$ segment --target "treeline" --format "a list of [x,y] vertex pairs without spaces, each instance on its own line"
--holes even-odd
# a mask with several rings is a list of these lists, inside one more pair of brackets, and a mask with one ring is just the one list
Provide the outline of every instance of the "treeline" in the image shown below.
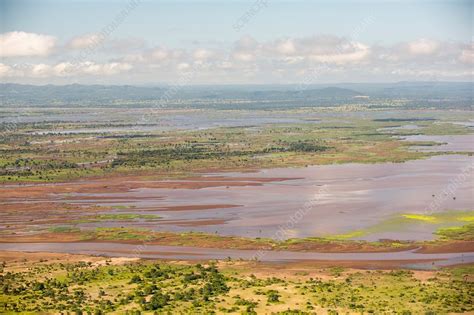
[[254,156],[271,153],[294,152],[316,153],[330,149],[330,147],[307,141],[297,141],[295,142],[283,142],[259,149],[251,149],[247,150],[239,149],[230,149],[228,146],[203,144],[199,143],[179,144],[169,147],[126,152],[118,152],[117,157],[112,163],[111,167],[124,166],[146,166],[169,163],[175,160],[185,160],[183,161],[210,159],[217,159],[221,160],[226,158],[235,157]]

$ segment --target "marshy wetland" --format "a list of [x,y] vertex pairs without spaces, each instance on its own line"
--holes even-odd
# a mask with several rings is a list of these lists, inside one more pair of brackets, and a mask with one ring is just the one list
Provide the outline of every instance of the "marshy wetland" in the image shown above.
[[[132,110],[125,115],[108,112],[110,122],[101,121],[96,113],[71,115],[57,112],[54,121],[43,121],[45,113],[21,118],[13,129],[4,130],[0,154],[0,211],[2,215],[0,249],[6,256],[12,251],[23,252],[29,258],[49,251],[54,258],[34,267],[17,261],[11,268],[7,258],[2,279],[5,288],[1,301],[5,311],[69,310],[121,312],[179,310],[183,312],[273,312],[297,310],[310,313],[350,311],[379,313],[397,308],[406,289],[424,293],[405,310],[417,313],[420,309],[443,313],[448,310],[458,312],[471,310],[473,297],[470,266],[474,259],[474,184],[472,180],[474,141],[471,119],[464,111],[343,111],[339,112],[307,109],[272,111],[232,111],[232,120],[227,119],[229,112],[217,110],[164,110],[154,122],[138,123],[146,111]],[[299,266],[295,274],[283,279],[269,278],[269,274],[292,264]],[[384,288],[395,277],[400,283],[399,301],[392,298]],[[369,268],[392,270],[426,270],[430,279],[419,279],[410,271],[360,271]],[[249,275],[249,280],[237,280],[236,275],[248,270],[249,263],[257,271],[262,269],[262,277]],[[82,255],[95,262],[97,255],[115,257],[105,263],[84,264],[76,262]],[[221,261],[218,267],[192,267],[194,262]],[[18,288],[12,278],[33,276],[25,286]],[[335,279],[324,278],[335,268],[342,268]],[[363,304],[359,302],[368,291],[377,293]],[[120,257],[128,257],[125,263],[109,264]],[[317,269],[322,278],[305,276]],[[161,270],[159,276],[149,276],[150,269]],[[187,297],[179,295],[189,289],[195,293]],[[28,298],[45,295],[49,296],[33,302]],[[139,258],[167,261],[137,262]],[[54,262],[67,256],[65,265]],[[68,290],[77,277],[85,277]],[[447,296],[433,305],[434,297]],[[350,289],[346,283],[358,283]]]

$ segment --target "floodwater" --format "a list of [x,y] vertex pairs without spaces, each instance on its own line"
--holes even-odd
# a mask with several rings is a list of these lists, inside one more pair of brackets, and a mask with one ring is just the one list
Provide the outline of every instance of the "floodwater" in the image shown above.
[[[250,175],[259,178],[301,178],[289,180],[269,182],[259,186],[225,186],[194,189],[139,188],[126,192],[103,194],[70,194],[62,196],[61,202],[117,206],[117,212],[148,214],[156,214],[163,219],[150,221],[82,223],[77,226],[88,228],[100,226],[131,226],[163,231],[194,231],[251,237],[292,238],[341,234],[370,227],[401,213],[426,213],[430,211],[439,212],[453,210],[471,210],[474,203],[474,183],[471,178],[474,161],[474,157],[466,155],[443,155],[421,160],[398,163],[326,165],[301,168],[288,168],[261,170]],[[432,232],[439,226],[421,223],[365,235],[359,239],[376,240],[380,239],[425,240],[433,238]],[[451,181],[467,170],[463,180],[457,185],[453,195],[447,194],[446,190]],[[167,207],[203,205],[200,210],[166,210]],[[220,173],[219,176],[248,178],[250,173]],[[234,205],[234,207],[211,207],[207,209],[205,205]],[[124,210],[123,206],[130,207]]]
[[[318,124],[320,120],[307,120],[307,114],[301,113],[294,113],[243,111],[233,111],[231,116],[227,112],[198,110],[183,112],[177,111],[161,112],[157,113],[151,110],[136,109],[138,110],[127,109],[126,112],[107,109],[97,109],[97,111],[85,112],[80,111],[75,114],[67,113],[50,113],[31,116],[14,116],[18,122],[53,122],[58,121],[67,122],[82,123],[86,126],[78,128],[73,126],[67,129],[49,129],[30,132],[37,135],[54,134],[107,134],[122,133],[127,134],[141,132],[158,132],[174,130],[200,130],[222,127],[238,127],[261,126],[267,124],[286,124],[303,123]],[[0,117],[0,122],[10,120],[11,116]],[[98,126],[94,124],[110,124],[110,126]]]
[[[273,179],[252,184],[207,187],[199,189],[181,188],[145,188],[139,185],[130,190],[110,193],[74,193],[74,187],[67,193],[54,193],[40,198],[3,200],[2,203],[53,203],[111,207],[115,213],[155,214],[160,219],[108,220],[92,222],[85,220],[73,222],[59,222],[54,212],[50,226],[74,225],[86,229],[93,229],[97,227],[121,227],[144,228],[159,231],[185,232],[191,231],[247,237],[267,237],[277,239],[297,238],[350,233],[379,225],[404,213],[428,214],[435,212],[474,210],[474,182],[472,178],[474,167],[474,156],[466,154],[450,154],[401,163],[323,165],[306,167],[266,169],[251,173],[230,172],[203,175],[231,179],[237,182],[253,182],[248,177]],[[429,240],[434,238],[433,232],[443,225],[413,220],[413,224],[380,228],[351,238],[369,240],[389,239],[404,240]],[[406,141],[434,141],[447,144],[438,146],[422,147],[423,149],[458,152],[473,152],[474,135],[459,135],[455,136],[405,136]],[[30,228],[47,228],[29,217],[25,218],[18,214],[10,214],[12,226],[21,223]],[[449,225],[461,225],[466,223],[458,222]],[[74,213],[76,220],[80,213]],[[44,219],[48,215],[45,208]]]
[[73,254],[100,255],[111,257],[128,257],[164,259],[195,260],[228,259],[226,258],[249,260],[257,259],[264,262],[321,261],[399,261],[407,265],[409,261],[413,261],[411,266],[422,269],[429,269],[439,266],[444,266],[463,263],[474,263],[474,253],[446,253],[426,254],[418,253],[414,250],[395,252],[369,253],[325,253],[307,252],[273,251],[242,250],[232,249],[201,248],[181,246],[140,245],[109,243],[98,243],[80,242],[78,243],[0,243],[0,250],[13,251],[42,252],[69,253]]
[[429,146],[413,146],[412,149],[415,150],[427,152],[459,152],[463,151],[474,152],[474,134],[470,134],[466,135],[453,135],[441,136],[419,135],[405,136],[401,138],[406,141],[418,141],[435,142],[441,145]]

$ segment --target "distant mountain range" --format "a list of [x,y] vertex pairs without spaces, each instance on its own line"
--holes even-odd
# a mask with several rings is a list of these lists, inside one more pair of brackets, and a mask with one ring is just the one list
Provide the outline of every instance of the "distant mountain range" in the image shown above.
[[162,100],[171,101],[185,101],[190,102],[194,100],[215,102],[219,100],[224,101],[248,100],[260,102],[273,101],[282,102],[286,101],[307,103],[313,101],[319,103],[323,101],[339,102],[358,98],[365,96],[372,98],[404,98],[416,100],[442,100],[449,99],[472,103],[473,91],[473,82],[399,82],[397,83],[345,83],[329,85],[313,85],[307,86],[285,85],[280,86],[274,85],[249,85],[168,87],[164,86],[154,87],[123,85],[82,85],[78,84],[66,85],[45,85],[41,86],[16,84],[10,83],[0,84],[0,90],[1,106],[11,106],[12,104],[27,105],[81,104],[113,105],[121,102],[158,101]]

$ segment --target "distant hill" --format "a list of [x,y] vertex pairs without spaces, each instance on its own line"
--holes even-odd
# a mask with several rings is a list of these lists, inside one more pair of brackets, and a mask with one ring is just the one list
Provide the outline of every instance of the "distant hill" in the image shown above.
[[400,82],[396,83],[346,83],[327,85],[311,85],[307,86],[287,85],[219,85],[172,87],[160,86],[104,85],[82,85],[78,84],[64,85],[45,85],[41,86],[6,83],[0,85],[0,106],[89,106],[144,106],[165,100],[169,106],[201,108],[254,108],[254,109],[315,106],[335,106],[352,102],[357,103],[378,100],[402,99],[411,101],[406,104],[411,108],[472,108],[472,102],[474,87],[473,82]]
[[0,95],[4,101],[28,103],[58,102],[62,103],[77,102],[111,102],[119,100],[137,101],[140,100],[158,100],[163,97],[170,99],[229,99],[270,100],[315,99],[334,99],[351,97],[362,94],[356,91],[344,88],[330,87],[315,89],[265,90],[252,90],[232,89],[216,87],[211,90],[205,88],[195,87],[184,87],[177,89],[171,89],[164,87],[143,87],[126,85],[120,86],[94,85],[82,85],[76,84],[59,86],[57,85],[50,85],[38,86],[32,85],[10,84],[0,84]]
[[14,100],[28,102],[46,102],[57,101],[61,102],[100,101],[110,101],[122,99],[136,100],[141,99],[152,99],[163,95],[163,88],[151,87],[139,87],[127,85],[119,86],[95,85],[82,85],[78,84],[64,85],[45,85],[41,86],[13,84],[0,84],[0,96],[5,100]]

